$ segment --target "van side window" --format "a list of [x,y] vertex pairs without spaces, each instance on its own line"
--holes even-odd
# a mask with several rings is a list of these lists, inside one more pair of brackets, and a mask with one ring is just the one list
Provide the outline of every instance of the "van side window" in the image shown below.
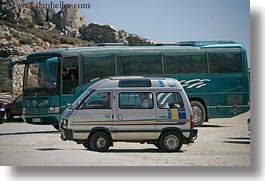
[[135,92],[131,93],[125,92],[127,93],[120,93],[119,96],[119,108],[122,109],[153,109],[154,106],[153,101],[153,94],[149,92]]
[[111,92],[96,92],[87,98],[87,99],[84,103],[82,109],[111,109]]
[[183,100],[182,99],[180,93],[176,92],[160,92],[162,93],[157,93],[157,105],[159,109],[177,109],[184,108]]

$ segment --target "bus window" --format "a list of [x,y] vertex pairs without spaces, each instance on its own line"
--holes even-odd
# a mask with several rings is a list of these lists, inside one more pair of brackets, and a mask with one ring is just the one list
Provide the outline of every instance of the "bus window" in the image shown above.
[[167,74],[192,74],[203,73],[207,73],[207,65],[206,56],[204,52],[186,52],[188,53],[182,52],[177,53],[175,52],[165,52],[163,56],[164,68],[164,73]]
[[86,53],[86,52],[82,55],[83,59],[83,83],[88,83],[94,80],[105,77],[113,75],[115,75],[115,69],[114,58],[113,53]]
[[79,85],[79,81],[78,64],[78,57],[76,56],[73,56],[69,57],[65,57],[63,60],[62,78],[63,86],[63,94],[72,94],[74,93],[74,89]]
[[127,53],[117,54],[117,74],[120,75],[159,75],[162,73],[161,62],[160,52],[156,52],[155,54],[154,52],[148,53],[148,52],[143,54],[137,53],[138,54],[132,53]]
[[209,52],[208,55],[209,63],[209,67],[210,73],[242,73],[242,60],[240,51],[239,50],[237,51],[227,51],[213,52]]

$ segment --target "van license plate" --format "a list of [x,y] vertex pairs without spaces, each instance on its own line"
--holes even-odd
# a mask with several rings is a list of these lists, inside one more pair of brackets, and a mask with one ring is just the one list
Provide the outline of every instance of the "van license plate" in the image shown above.
[[32,119],[33,123],[40,123],[41,121],[41,119],[39,118],[34,118]]

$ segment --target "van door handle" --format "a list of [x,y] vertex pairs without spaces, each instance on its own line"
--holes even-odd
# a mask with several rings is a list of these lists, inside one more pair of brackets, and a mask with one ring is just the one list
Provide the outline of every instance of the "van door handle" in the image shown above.
[[123,120],[123,118],[121,114],[118,114],[118,120]]
[[111,114],[105,114],[105,118],[109,118],[110,119],[111,118]]

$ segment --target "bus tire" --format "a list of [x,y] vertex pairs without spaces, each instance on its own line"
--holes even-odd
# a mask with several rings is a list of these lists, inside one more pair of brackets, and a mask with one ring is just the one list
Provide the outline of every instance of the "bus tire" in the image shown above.
[[168,131],[164,133],[163,133],[161,137],[160,138],[160,144],[162,151],[169,152],[177,152],[181,149],[183,142],[183,138],[181,134],[177,132],[173,131]]
[[95,133],[91,136],[90,142],[90,146],[92,151],[105,152],[108,150],[111,144],[111,139],[109,135],[106,132],[100,131]]
[[198,101],[191,101],[191,105],[193,112],[193,119],[194,117],[193,121],[195,126],[198,127],[202,125],[206,120],[206,112],[205,108],[202,103],[201,103]]
[[54,124],[53,126],[58,132],[60,129],[59,122],[58,124]]
[[6,119],[9,120],[13,120],[13,116],[10,110],[8,108],[6,111]]
[[4,122],[4,118],[0,118],[0,124],[3,124]]

